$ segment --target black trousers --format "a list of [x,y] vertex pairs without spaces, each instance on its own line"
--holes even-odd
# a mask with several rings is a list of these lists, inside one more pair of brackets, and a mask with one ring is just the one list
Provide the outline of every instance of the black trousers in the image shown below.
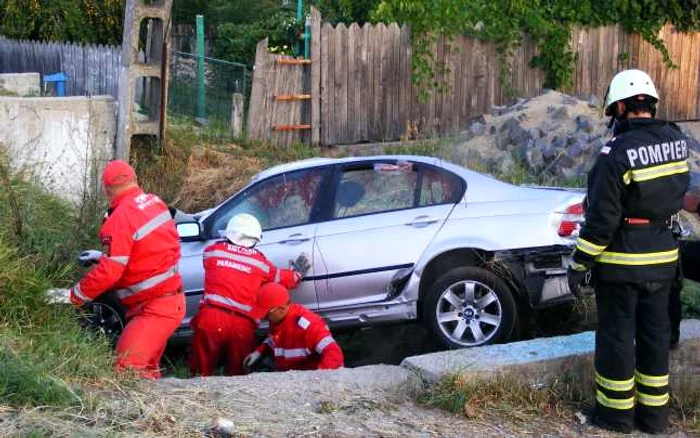
[[595,364],[596,372],[596,417],[612,425],[633,426],[635,419],[645,430],[663,432],[668,426],[669,395],[668,391],[670,326],[668,304],[673,278],[667,281],[640,283],[622,283],[598,281],[596,287],[596,299],[598,311],[598,327],[596,333]]

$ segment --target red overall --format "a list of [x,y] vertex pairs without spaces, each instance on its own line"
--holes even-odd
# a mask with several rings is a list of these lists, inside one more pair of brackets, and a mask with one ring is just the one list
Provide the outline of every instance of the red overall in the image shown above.
[[299,370],[335,369],[343,367],[344,357],[341,349],[332,336],[325,322],[321,317],[299,304],[292,304],[287,315],[281,323],[270,326],[270,333],[264,343],[258,347],[257,351],[263,354],[270,352],[274,354],[275,365],[278,371]]
[[140,188],[134,187],[125,191],[111,202],[112,213],[105,221],[100,231],[103,254],[98,264],[77,284],[71,290],[70,301],[79,306],[96,298],[107,291],[114,290],[127,310],[127,324],[118,341],[116,349],[118,370],[132,369],[145,378],[160,378],[159,364],[168,339],[180,325],[185,313],[185,304],[181,278],[177,271],[180,254],[179,238],[170,213],[165,203],[155,195],[143,193]]
[[221,240],[205,249],[203,259],[205,274],[204,294],[199,312],[191,322],[194,332],[190,361],[190,370],[193,375],[207,376],[212,375],[220,359],[226,356],[226,375],[243,375],[243,359],[255,349],[255,332],[258,322],[250,316],[250,312],[255,304],[260,287],[267,282],[276,282],[288,288],[295,287],[299,279],[293,270],[279,269],[269,262],[261,252],[253,248],[247,248],[229,243]]

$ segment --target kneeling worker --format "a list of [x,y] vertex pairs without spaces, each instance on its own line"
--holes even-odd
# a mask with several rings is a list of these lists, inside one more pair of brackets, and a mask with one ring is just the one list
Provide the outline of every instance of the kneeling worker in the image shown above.
[[254,247],[262,238],[261,225],[253,215],[243,213],[235,216],[228,221],[224,239],[209,246],[204,250],[203,261],[205,274],[204,293],[199,312],[191,322],[194,332],[190,361],[190,370],[193,375],[207,376],[212,375],[221,357],[227,357],[226,375],[243,375],[243,360],[254,350],[256,343],[255,334],[259,319],[251,315],[261,285],[270,282],[278,282],[292,289],[302,280],[311,266],[306,254],[301,254],[293,264],[293,269],[279,269]]
[[246,357],[243,365],[249,369],[265,354],[270,352],[274,354],[274,360],[277,371],[300,370],[335,369],[343,367],[344,356],[341,349],[332,336],[325,321],[318,315],[299,304],[291,303],[288,290],[279,284],[269,283],[261,288],[258,295],[257,304],[252,313],[255,318],[268,319],[270,323],[270,333],[264,342],[256,350]]

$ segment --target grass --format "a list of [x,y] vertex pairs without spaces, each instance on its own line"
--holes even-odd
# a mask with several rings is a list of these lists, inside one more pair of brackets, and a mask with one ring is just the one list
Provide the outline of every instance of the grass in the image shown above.
[[80,272],[73,262],[75,254],[95,243],[100,219],[96,207],[86,203],[82,209],[77,209],[47,193],[25,175],[13,171],[6,156],[2,155],[0,149],[0,222],[11,225],[0,230],[0,404],[16,407],[40,406],[52,409],[71,409],[80,412],[94,408],[99,391],[113,387],[117,379],[112,370],[112,353],[106,339],[85,332],[78,324],[76,312],[69,306],[51,306],[44,303],[43,292],[50,287],[68,287]]
[[[504,420],[517,428],[539,421],[551,421],[558,424],[571,422],[577,412],[588,412],[594,404],[593,394],[592,363],[574,372],[560,372],[554,380],[534,384],[528,383],[515,375],[502,373],[488,379],[468,380],[458,373],[443,378],[418,398],[418,402],[429,407],[443,409],[464,416],[470,420],[485,421]],[[671,415],[673,427],[687,432],[700,433],[700,387],[692,376],[679,376],[678,382],[672,388]]]

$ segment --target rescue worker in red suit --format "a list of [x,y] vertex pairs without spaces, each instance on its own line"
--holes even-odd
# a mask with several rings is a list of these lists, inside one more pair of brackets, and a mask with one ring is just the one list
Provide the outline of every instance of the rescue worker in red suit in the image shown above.
[[254,318],[262,318],[270,320],[270,333],[264,342],[245,359],[244,366],[249,369],[263,356],[268,353],[273,353],[276,371],[337,369],[343,367],[344,357],[341,349],[332,336],[325,321],[319,316],[301,305],[291,303],[289,293],[283,286],[276,284],[269,284],[262,287],[258,296],[258,302],[252,314]]
[[292,265],[292,269],[279,269],[254,247],[262,238],[261,225],[254,216],[244,213],[231,218],[224,233],[226,238],[209,246],[204,250],[203,259],[205,275],[204,294],[199,311],[191,323],[194,333],[190,359],[190,370],[193,375],[207,376],[212,375],[222,357],[226,358],[226,375],[240,375],[244,374],[243,359],[256,348],[255,333],[259,320],[251,312],[256,302],[258,292],[263,284],[272,282],[281,284],[289,288],[294,288],[311,267],[307,256],[302,253]]
[[588,179],[586,221],[580,232],[567,272],[570,290],[579,297],[591,269],[595,285],[598,322],[595,343],[595,366],[596,400],[593,422],[602,428],[629,433],[634,425],[646,433],[664,433],[668,427],[669,391],[669,346],[671,338],[671,327],[669,319],[669,297],[678,269],[678,243],[672,229],[674,216],[679,212],[689,181],[688,153],[690,143],[677,126],[654,118],[658,96],[651,78],[641,70],[627,70],[617,74],[612,80],[606,97],[606,113],[616,123],[615,136],[602,148]]
[[155,195],[144,193],[138,185],[134,170],[127,162],[116,160],[108,163],[104,170],[102,179],[105,193],[109,199],[111,213],[105,220],[100,231],[102,251],[90,251],[81,255],[81,259],[87,256],[97,263],[70,291],[70,301],[77,306],[81,306],[112,290],[125,308],[127,323],[116,345],[116,367],[118,371],[129,369],[135,371],[143,378],[160,378],[160,361],[168,339],[180,325],[185,313],[185,300],[178,268],[180,253],[179,237],[170,211],[166,204]]

